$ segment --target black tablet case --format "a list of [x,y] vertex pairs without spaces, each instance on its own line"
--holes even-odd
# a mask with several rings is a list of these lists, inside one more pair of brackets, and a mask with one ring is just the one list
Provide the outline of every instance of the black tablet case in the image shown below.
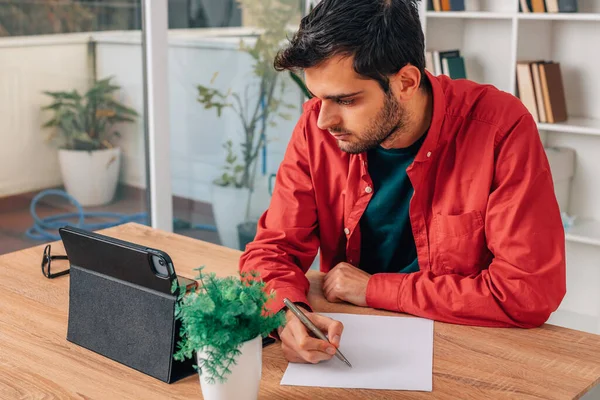
[[69,310],[67,340],[165,382],[170,383],[195,373],[193,359],[182,362],[174,361],[173,354],[179,337],[180,323],[174,317],[176,298],[171,292],[171,279],[159,279],[150,268],[152,254],[150,249],[97,234],[68,227],[60,229],[60,233],[71,265],[69,297]]

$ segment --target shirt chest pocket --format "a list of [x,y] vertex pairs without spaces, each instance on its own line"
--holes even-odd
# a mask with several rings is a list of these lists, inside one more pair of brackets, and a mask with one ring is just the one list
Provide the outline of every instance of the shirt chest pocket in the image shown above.
[[476,274],[488,266],[492,258],[487,246],[483,219],[481,211],[473,211],[462,214],[454,215],[435,214],[433,220],[435,236],[434,241],[435,245],[434,249],[432,271],[437,275],[453,273],[465,276]]

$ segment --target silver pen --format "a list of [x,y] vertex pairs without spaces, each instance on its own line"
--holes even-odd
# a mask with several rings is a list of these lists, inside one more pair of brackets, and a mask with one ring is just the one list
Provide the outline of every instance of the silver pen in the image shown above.
[[[293,303],[288,299],[284,298],[283,302],[300,320],[316,337],[329,343],[330,343],[328,338],[320,329],[316,327],[304,313]],[[352,368],[351,364],[341,352],[340,350],[336,348],[336,357],[345,363]]]

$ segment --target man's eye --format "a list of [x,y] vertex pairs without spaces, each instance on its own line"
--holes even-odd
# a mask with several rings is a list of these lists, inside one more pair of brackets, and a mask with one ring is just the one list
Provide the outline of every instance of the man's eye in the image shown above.
[[352,105],[354,102],[354,100],[353,99],[349,99],[343,100],[341,99],[337,101],[339,105],[346,106]]

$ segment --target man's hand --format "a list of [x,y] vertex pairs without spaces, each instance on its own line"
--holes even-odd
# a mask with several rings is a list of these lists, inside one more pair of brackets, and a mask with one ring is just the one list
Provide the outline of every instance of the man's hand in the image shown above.
[[365,307],[367,306],[366,299],[367,284],[371,275],[347,263],[341,262],[326,274],[323,284],[323,292],[326,299],[330,302],[338,302],[345,301],[355,305]]
[[333,319],[303,310],[305,314],[320,330],[326,334],[331,343],[310,336],[308,330],[298,318],[289,310],[286,313],[286,323],[284,327],[279,328],[278,332],[282,343],[282,349],[285,357],[288,361],[298,363],[311,363],[315,364],[322,361],[331,359],[335,353],[336,349],[339,345],[343,328],[342,323]]

